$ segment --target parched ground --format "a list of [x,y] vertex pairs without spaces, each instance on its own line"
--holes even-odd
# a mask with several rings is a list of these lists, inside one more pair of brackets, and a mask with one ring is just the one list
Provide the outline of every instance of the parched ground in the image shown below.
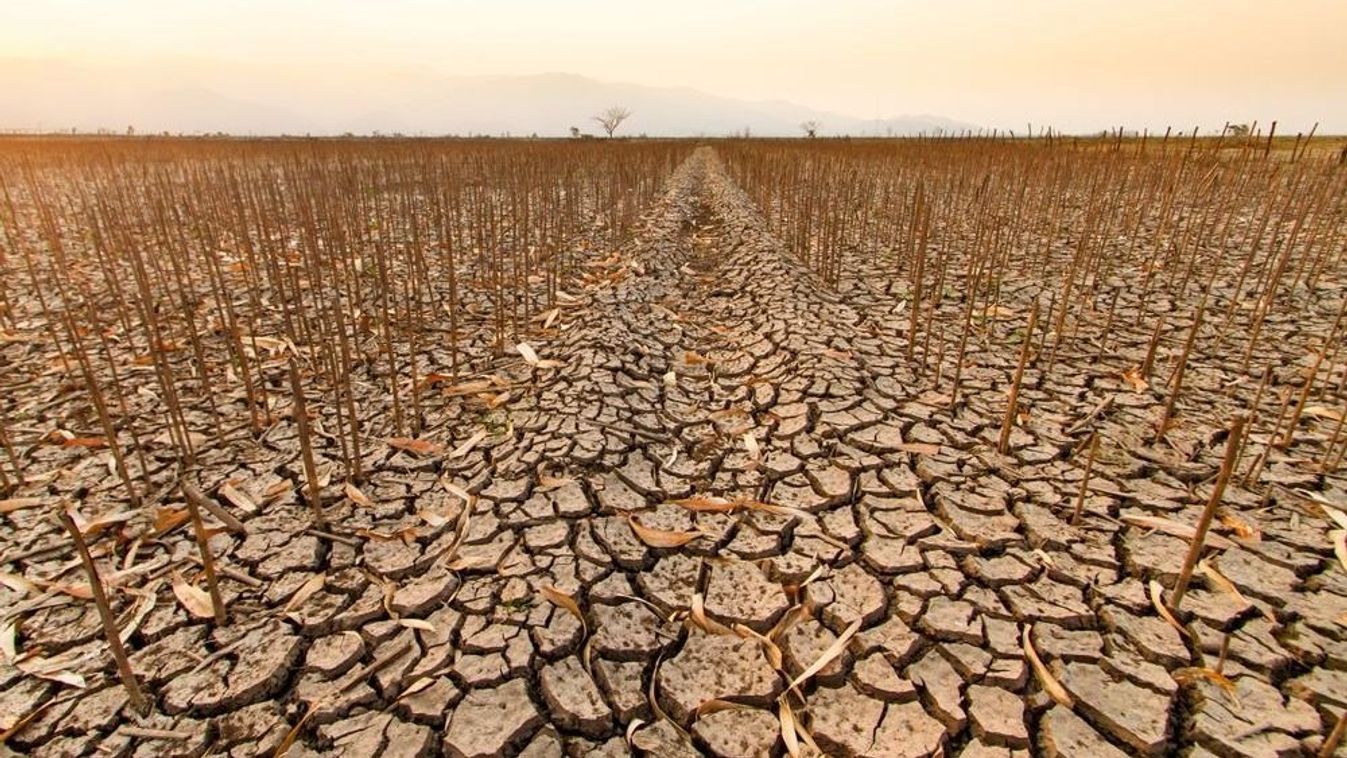
[[[1022,394],[1031,416],[1014,431],[1008,456],[994,452],[1019,340],[975,348],[958,407],[905,359],[908,318],[879,287],[826,288],[786,254],[712,151],[701,149],[677,170],[644,228],[560,320],[559,337],[531,342],[542,362],[508,361],[489,386],[511,394],[487,414],[464,414],[429,456],[381,445],[366,453],[370,472],[358,498],[328,482],[324,527],[316,528],[293,482],[302,478],[294,425],[279,422],[252,451],[207,454],[201,486],[247,528],[213,536],[230,624],[189,617],[170,589],[179,572],[196,569],[191,534],[181,529],[159,538],[161,557],[132,566],[103,566],[129,634],[133,667],[155,704],[151,716],[134,715],[116,678],[92,603],[21,580],[76,566],[73,550],[36,526],[50,515],[16,507],[0,546],[7,579],[0,590],[8,641],[47,656],[0,668],[0,712],[12,751],[35,755],[270,755],[293,739],[287,755],[779,755],[790,752],[877,756],[1292,755],[1315,752],[1347,703],[1347,571],[1335,555],[1324,513],[1287,498],[1275,507],[1236,482],[1176,625],[1163,618],[1151,594],[1171,587],[1224,447],[1221,434],[1178,439],[1191,453],[1162,455],[1141,442],[1162,396],[1131,389],[1089,344],[1062,352],[1050,377],[1031,366]],[[1347,501],[1337,479],[1310,474],[1273,452],[1264,466],[1280,487],[1331,503]],[[1092,428],[1116,442],[1096,462],[1080,525],[1069,524],[1083,475],[1079,447]],[[1199,373],[1184,392],[1190,406],[1233,411],[1222,380]],[[1108,351],[1123,367],[1146,350],[1144,328]],[[1045,678],[1065,691],[1058,703],[1044,692]],[[1048,673],[1036,675],[1025,649],[1034,651]]]

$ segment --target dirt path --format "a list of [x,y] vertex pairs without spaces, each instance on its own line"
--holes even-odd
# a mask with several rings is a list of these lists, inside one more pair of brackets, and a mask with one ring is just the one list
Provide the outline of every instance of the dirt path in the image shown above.
[[[594,266],[595,286],[573,295],[532,345],[540,362],[512,361],[484,386],[491,408],[463,405],[441,457],[423,458],[385,448],[370,453],[369,508],[344,500],[327,514],[342,534],[314,533],[299,501],[285,501],[246,521],[247,539],[222,545],[225,563],[259,584],[224,580],[234,624],[212,632],[162,604],[144,612],[133,662],[158,703],[143,723],[125,717],[122,691],[110,680],[44,710],[10,741],[35,755],[76,755],[96,748],[126,755],[271,753],[308,714],[289,755],[628,755],[631,745],[651,755],[779,755],[793,737],[834,755],[1166,755],[1290,754],[1318,743],[1323,719],[1309,701],[1347,706],[1344,576],[1317,534],[1297,519],[1266,527],[1262,541],[1224,550],[1216,562],[1238,594],[1207,581],[1188,598],[1183,635],[1156,613],[1146,582],[1174,576],[1185,546],[1178,538],[1122,525],[1129,513],[1193,521],[1194,499],[1172,488],[1122,492],[1107,483],[1087,500],[1082,528],[1067,524],[1080,476],[1062,430],[1019,429],[1009,458],[992,453],[1000,420],[969,407],[952,412],[905,361],[907,316],[867,297],[846,303],[786,256],[713,153],[703,148],[678,169],[643,232],[618,257]],[[6,674],[0,710],[27,714],[57,691],[44,679]],[[1013,364],[1010,354],[988,357],[969,385],[984,397],[1002,395]],[[1026,634],[1075,707],[1052,704],[1025,659]],[[67,655],[98,649],[92,634],[69,638]],[[1228,640],[1221,678],[1191,672],[1215,667],[1223,638]],[[1068,387],[1065,405],[1079,405],[1083,395]]]

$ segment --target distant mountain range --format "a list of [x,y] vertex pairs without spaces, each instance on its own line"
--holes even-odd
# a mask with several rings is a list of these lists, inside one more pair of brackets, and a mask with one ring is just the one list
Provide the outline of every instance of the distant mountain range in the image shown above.
[[47,60],[0,58],[0,130],[124,130],[130,125],[140,132],[332,135],[346,133],[567,136],[573,126],[586,133],[603,134],[591,116],[611,106],[625,106],[634,114],[618,131],[618,135],[683,136],[719,136],[746,131],[755,136],[799,136],[802,122],[817,121],[820,135],[899,135],[976,130],[976,126],[937,116],[920,115],[878,119],[863,119],[783,101],[750,101],[717,96],[689,88],[606,82],[571,74],[554,73],[526,76],[445,76],[424,72],[349,74],[320,71],[278,73],[254,67],[187,60],[106,67]]

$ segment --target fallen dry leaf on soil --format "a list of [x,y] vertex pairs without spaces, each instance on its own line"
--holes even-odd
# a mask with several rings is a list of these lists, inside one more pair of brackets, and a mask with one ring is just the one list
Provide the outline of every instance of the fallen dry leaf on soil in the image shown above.
[[205,591],[186,581],[183,577],[175,575],[172,585],[173,592],[181,604],[188,612],[192,616],[199,618],[212,618],[214,614],[212,602],[209,594]]
[[434,455],[443,451],[443,445],[425,440],[401,437],[394,437],[384,440],[393,448],[424,456]]
[[540,587],[539,592],[551,603],[567,611],[581,623],[585,634],[587,637],[587,624],[576,600],[570,595],[563,592],[551,584]]
[[1074,700],[1062,685],[1050,672],[1039,657],[1031,641],[1031,635],[1032,625],[1027,625],[1022,632],[1022,649],[1044,691],[1057,703],[1069,709],[1074,708]]
[[371,509],[376,508],[376,504],[355,485],[348,480],[343,486],[343,492],[354,503],[362,507]]
[[661,548],[674,548],[682,546],[704,535],[699,532],[691,532],[657,529],[641,525],[634,515],[628,515],[627,520],[634,534],[644,543],[652,547]]

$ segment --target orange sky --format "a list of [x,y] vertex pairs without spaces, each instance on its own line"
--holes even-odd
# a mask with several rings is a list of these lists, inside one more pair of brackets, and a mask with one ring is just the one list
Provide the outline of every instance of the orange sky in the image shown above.
[[1096,2],[1085,0],[683,0],[667,3],[598,0],[445,2],[413,0],[291,2],[163,0],[0,2],[0,57],[57,59],[100,64],[189,58],[225,65],[267,66],[300,87],[335,70],[376,76],[410,69],[451,74],[527,74],[554,71],[653,85],[684,85],[731,97],[788,100],[862,117],[931,113],[989,126],[1020,128],[1027,122],[1081,132],[1121,124],[1131,127],[1218,127],[1224,122],[1280,119],[1282,131],[1306,130],[1318,120],[1322,131],[1347,132],[1347,0],[1159,0]]

